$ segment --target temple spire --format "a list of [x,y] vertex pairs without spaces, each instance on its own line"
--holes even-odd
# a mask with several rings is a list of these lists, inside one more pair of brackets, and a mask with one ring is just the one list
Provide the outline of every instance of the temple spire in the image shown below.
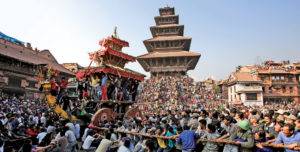
[[114,31],[113,37],[118,38],[119,38],[117,32],[117,26],[115,26]]

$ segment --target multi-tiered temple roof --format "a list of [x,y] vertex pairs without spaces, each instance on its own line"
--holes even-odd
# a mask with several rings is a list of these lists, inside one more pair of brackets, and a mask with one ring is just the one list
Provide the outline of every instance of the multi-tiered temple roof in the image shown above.
[[146,71],[151,73],[151,77],[152,76],[172,75],[170,76],[178,75],[185,75],[188,70],[194,69],[201,55],[197,53],[189,52],[191,42],[192,38],[184,37],[184,25],[179,24],[179,15],[175,15],[175,8],[166,6],[168,7],[159,9],[160,16],[155,17],[156,26],[150,27],[153,38],[144,41],[144,44],[149,54],[145,54],[138,57],[138,60],[144,69]]
[[142,80],[144,79],[145,75],[126,68],[124,68],[126,63],[131,62],[135,62],[136,58],[123,52],[122,53],[122,48],[125,47],[129,47],[129,43],[123,40],[119,39],[115,28],[115,33],[111,36],[104,39],[99,42],[100,47],[101,46],[99,50],[91,53],[89,53],[90,59],[91,61],[96,63],[96,66],[91,66],[91,65],[85,70],[77,73],[76,76],[78,77],[82,77],[91,73],[101,73],[101,72],[114,74],[115,75],[121,75],[121,76],[139,80],[143,81]]

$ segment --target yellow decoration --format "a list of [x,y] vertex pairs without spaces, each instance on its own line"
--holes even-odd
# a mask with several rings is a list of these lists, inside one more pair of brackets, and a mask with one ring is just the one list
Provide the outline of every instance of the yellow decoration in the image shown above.
[[[56,98],[55,97],[51,95],[50,91],[51,87],[51,84],[50,83],[47,83],[43,84],[43,90],[45,94],[47,101],[51,109],[52,107],[53,111],[57,113],[57,115],[58,115],[63,118],[65,119],[69,119],[67,112],[62,109],[59,105],[55,105],[56,101]],[[72,115],[72,119],[76,119],[76,117]]]

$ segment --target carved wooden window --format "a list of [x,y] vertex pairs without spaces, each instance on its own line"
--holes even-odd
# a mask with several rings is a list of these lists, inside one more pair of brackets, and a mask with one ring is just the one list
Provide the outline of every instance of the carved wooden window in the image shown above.
[[293,93],[293,87],[289,87],[290,93]]
[[179,43],[179,41],[175,41],[175,43],[174,47],[178,47]]
[[158,60],[158,64],[161,65],[163,64],[162,58],[161,58]]
[[171,59],[170,58],[166,58],[166,65],[171,65]]
[[150,42],[150,46],[153,48],[154,47],[154,43],[152,42]]
[[163,41],[161,41],[162,47],[165,47],[165,42]]
[[170,41],[170,47],[174,47],[174,42],[172,41]]
[[29,81],[29,86],[27,87],[32,88],[37,88],[35,86],[37,82],[33,81]]
[[175,28],[172,28],[171,30],[172,32],[176,32]]
[[20,87],[21,85],[21,78],[11,76],[10,78],[9,76],[8,85],[9,86],[16,87]]
[[160,46],[160,42],[156,42],[156,47],[159,48]]
[[166,41],[166,47],[169,47],[169,41]]
[[288,79],[289,82],[293,82],[293,77],[291,76],[289,76]]

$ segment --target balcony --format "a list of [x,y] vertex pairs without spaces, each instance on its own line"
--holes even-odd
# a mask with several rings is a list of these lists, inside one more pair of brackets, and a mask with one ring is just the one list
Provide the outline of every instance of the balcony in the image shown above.
[[262,92],[262,87],[260,86],[240,86],[236,88],[236,92],[238,93],[247,92]]
[[272,85],[284,85],[288,83],[289,82],[283,81],[285,80],[279,81],[281,80],[275,80],[277,81],[272,80],[271,83],[272,81]]
[[35,76],[33,75],[35,75],[35,71],[33,71],[33,68],[26,67],[14,66],[4,63],[0,62],[0,69],[1,69],[5,71],[9,71],[22,74],[27,75]]

